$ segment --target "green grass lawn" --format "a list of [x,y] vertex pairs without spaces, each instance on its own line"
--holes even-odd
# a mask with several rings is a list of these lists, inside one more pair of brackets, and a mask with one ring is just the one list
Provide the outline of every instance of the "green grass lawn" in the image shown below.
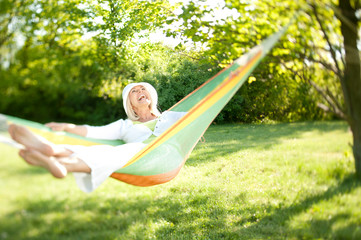
[[350,144],[352,140],[346,123],[337,121],[263,125],[231,125],[211,126],[205,134],[206,142],[198,144],[180,174],[171,182],[157,186],[144,188],[131,186],[109,178],[101,187],[91,194],[85,194],[78,189],[71,175],[63,181],[55,179],[42,169],[30,167],[18,157],[16,149],[0,144],[0,239],[258,239],[361,239],[361,182],[354,179],[354,164]]

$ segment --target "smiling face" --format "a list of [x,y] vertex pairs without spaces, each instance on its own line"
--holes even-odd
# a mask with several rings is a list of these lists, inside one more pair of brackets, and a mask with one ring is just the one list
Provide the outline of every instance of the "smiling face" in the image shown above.
[[141,108],[148,107],[149,107],[151,103],[151,99],[150,94],[146,89],[144,86],[140,85],[138,86],[136,86],[131,89],[128,96],[131,104],[134,110]]

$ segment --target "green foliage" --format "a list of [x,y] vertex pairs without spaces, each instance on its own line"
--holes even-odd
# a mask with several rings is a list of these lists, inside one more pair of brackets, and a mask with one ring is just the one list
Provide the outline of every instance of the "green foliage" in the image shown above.
[[27,165],[18,155],[16,150],[4,145],[0,145],[0,174],[1,183],[0,197],[0,239],[191,239],[360,239],[361,209],[361,183],[354,178],[352,151],[348,143],[351,139],[346,123],[334,121],[285,124],[239,124],[216,126],[211,126],[205,134],[206,142],[198,144],[178,176],[169,183],[147,188],[134,187],[114,180],[109,179],[91,194],[85,194],[79,190],[71,176],[61,180],[55,179],[44,170]]
[[[127,83],[135,81],[146,81],[155,85],[159,92],[160,109],[166,110],[234,60],[285,24],[297,9],[304,6],[305,2],[285,1],[275,4],[275,0],[259,1],[243,1],[227,0],[221,8],[239,15],[220,17],[216,10],[202,1],[192,1],[187,5],[181,6],[182,12],[178,17],[172,13],[173,7],[166,1],[95,1],[83,0],[57,1],[27,1],[5,0],[1,2],[0,19],[0,56],[2,64],[0,71],[0,94],[6,97],[0,103],[0,112],[6,113],[39,121],[47,121],[52,120],[95,123],[102,124],[125,116],[121,106],[121,90]],[[342,102],[339,84],[334,82],[335,76],[325,71],[323,67],[315,64],[309,65],[309,59],[319,60],[321,55],[318,49],[325,49],[325,42],[308,8],[304,8],[295,24],[291,26],[287,34],[255,71],[252,76],[253,82],[247,83],[238,92],[217,118],[216,122],[235,122],[292,121],[316,119],[326,119],[332,117],[321,112],[317,106],[321,99],[308,84],[310,79],[322,86],[327,86],[337,99]],[[168,35],[173,36],[177,35],[203,47],[190,51],[179,45],[175,51],[159,44],[141,43],[136,39],[177,20],[180,24],[176,31],[167,30]],[[329,25],[328,30],[338,29],[338,22],[332,17],[333,13],[328,7],[321,11]],[[335,49],[339,40],[339,29],[333,35]],[[306,48],[310,43],[318,46]]]

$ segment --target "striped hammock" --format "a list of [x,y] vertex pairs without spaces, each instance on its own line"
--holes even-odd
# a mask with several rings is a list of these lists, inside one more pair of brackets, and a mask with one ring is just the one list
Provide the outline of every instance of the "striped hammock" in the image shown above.
[[[111,177],[132,185],[141,186],[150,186],[164,183],[169,181],[177,175],[193,149],[208,127],[217,115],[242,85],[253,70],[288,28],[288,24],[279,31],[265,40],[260,44],[238,59],[231,65],[223,70],[203,84],[179,102],[169,109],[169,111],[184,112],[188,112],[184,116],[139,152],[123,167],[112,174]],[[96,144],[101,144],[118,145],[123,143],[120,141],[108,141],[84,138],[76,135],[63,132],[54,132],[41,124],[9,116],[2,115],[8,123],[12,122],[18,124],[26,126],[35,133],[42,136],[55,143],[60,144],[69,144],[90,146]]]

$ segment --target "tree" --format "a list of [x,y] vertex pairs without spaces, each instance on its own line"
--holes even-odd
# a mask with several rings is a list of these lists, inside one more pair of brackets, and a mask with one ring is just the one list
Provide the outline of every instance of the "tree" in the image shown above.
[[[326,111],[331,112],[348,122],[353,136],[353,151],[355,162],[356,174],[361,180],[361,109],[359,105],[361,102],[361,84],[360,61],[359,50],[357,44],[359,40],[358,30],[360,26],[360,19],[356,16],[357,11],[361,9],[361,1],[357,0],[341,0],[337,3],[332,1],[321,3],[318,1],[308,1],[311,11],[306,13],[317,23],[319,32],[323,35],[324,46],[314,45],[308,47],[315,50],[313,54],[306,56],[306,59],[320,65],[324,68],[328,70],[329,76],[331,76],[331,85],[339,84],[342,91],[342,98],[338,97],[330,87],[330,85],[322,86],[309,79],[310,84],[323,96],[323,102],[318,105]],[[333,25],[333,28],[329,28],[329,22],[339,21]]]
[[342,13],[337,15],[341,22],[341,29],[344,40],[343,44],[345,52],[344,58],[345,66],[343,75],[340,79],[345,100],[346,108],[347,120],[351,128],[353,136],[353,150],[355,161],[356,172],[359,179],[361,179],[361,109],[360,105],[361,101],[361,83],[360,60],[359,50],[357,44],[359,37],[358,31],[360,20],[356,16],[356,12],[361,9],[361,1],[353,1],[352,5],[350,0],[340,0],[339,4],[339,8]]

